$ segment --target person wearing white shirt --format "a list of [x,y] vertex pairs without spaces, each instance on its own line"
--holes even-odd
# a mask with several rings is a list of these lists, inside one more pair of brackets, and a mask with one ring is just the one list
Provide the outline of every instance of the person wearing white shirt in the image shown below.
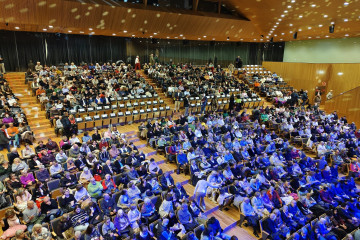
[[202,210],[206,210],[206,206],[205,203],[204,198],[206,195],[206,194],[208,187],[217,188],[221,187],[219,186],[221,185],[213,184],[203,179],[198,181],[195,187],[194,194],[194,199],[197,204]]

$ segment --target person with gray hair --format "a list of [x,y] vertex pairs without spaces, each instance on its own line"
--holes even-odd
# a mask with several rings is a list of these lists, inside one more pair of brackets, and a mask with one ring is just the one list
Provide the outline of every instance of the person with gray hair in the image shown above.
[[50,240],[51,238],[51,234],[47,228],[41,226],[43,225],[39,224],[35,224],[33,228],[33,230],[31,236],[32,240]]
[[27,228],[30,233],[32,232],[32,229],[35,224],[39,224],[43,221],[46,216],[45,214],[41,214],[41,213],[34,201],[27,201],[27,207],[23,212],[23,221],[27,224]]

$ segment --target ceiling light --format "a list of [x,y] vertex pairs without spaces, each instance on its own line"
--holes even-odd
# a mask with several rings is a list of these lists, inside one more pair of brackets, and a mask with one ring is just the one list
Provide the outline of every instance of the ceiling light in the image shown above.
[[314,4],[312,4],[311,7],[316,7],[316,5]]
[[243,41],[243,39],[239,39],[242,41]]
[[310,35],[308,38],[311,39]]
[[199,41],[201,38],[198,38]]
[[51,25],[49,25],[50,30],[52,28],[54,27]]
[[276,22],[277,26],[279,23],[280,22]]
[[286,33],[281,33],[281,35],[284,35]]
[[320,38],[320,36],[316,36],[316,38]]
[[184,36],[182,35],[184,34],[180,34],[180,37]]
[[288,32],[291,33],[293,33],[293,31]]
[[284,10],[284,13],[288,13],[288,11],[286,10]]
[[273,35],[276,37],[277,37],[277,34]]
[[154,33],[154,35],[157,35],[157,33]]
[[80,34],[83,34],[85,32],[81,31],[80,30]]
[[91,31],[94,29],[90,28],[88,29]]
[[176,40],[178,37],[175,37]]
[[15,27],[16,30],[17,28],[17,30],[21,28],[17,27]]
[[283,39],[280,39],[281,42]]
[[215,40],[215,38],[211,39],[214,40]]
[[291,5],[288,5],[287,8],[291,8]]
[[300,15],[299,14],[299,18],[302,18],[304,16]]
[[346,37],[350,36],[348,35],[350,34],[345,34]]
[[346,6],[349,5],[349,2],[344,2],[345,7]]
[[282,21],[281,17],[279,20],[278,18],[278,21]]
[[326,35],[325,37],[328,38],[330,36]]
[[302,31],[302,29],[298,29],[298,31]]
[[134,33],[132,36],[133,37],[135,37]]
[[167,36],[167,40],[168,39],[171,37]]
[[312,27],[308,27],[308,29],[312,29]]
[[348,19],[344,19],[344,22],[348,22]]
[[255,42],[257,39],[254,39]]
[[338,72],[337,75],[341,76],[342,74],[343,76],[343,72]]
[[295,3],[295,0],[291,0],[291,3]]
[[331,24],[335,24],[334,20],[333,22],[332,20]]
[[47,31],[46,27],[45,29],[44,27],[43,31]]
[[70,33],[72,33],[72,31],[70,30],[67,31]]
[[150,36],[151,39],[153,36]]
[[326,18],[329,16],[327,15],[322,16],[325,18]]
[[321,27],[324,25],[320,24],[317,26]]
[[260,39],[260,41],[263,41],[263,39]]
[[125,33],[127,33],[127,30],[122,31]]
[[114,36],[117,34],[115,33],[111,34]]
[[281,15],[281,17],[284,17],[286,15]]
[[293,26],[294,25],[290,23],[289,26]]
[[205,38],[206,38],[206,36],[202,36]]

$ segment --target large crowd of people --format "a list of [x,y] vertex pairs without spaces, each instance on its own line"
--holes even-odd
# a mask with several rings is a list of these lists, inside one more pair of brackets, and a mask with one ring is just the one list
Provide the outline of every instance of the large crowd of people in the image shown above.
[[[280,105],[254,108],[251,112],[235,101],[224,111],[202,111],[201,116],[186,112],[177,119],[169,117],[143,123],[139,125],[140,136],[145,137],[150,145],[159,152],[164,151],[167,160],[177,165],[176,174],[190,175],[190,183],[196,187],[190,195],[180,183],[173,181],[172,172],[164,172],[154,158],[149,157],[114,126],[101,132],[97,129],[92,133],[84,132],[80,137],[68,116],[70,126],[59,143],[50,139],[45,143],[40,141],[34,150],[28,145],[19,153],[14,147],[6,158],[1,156],[0,206],[6,210],[3,222],[3,239],[11,238],[24,239],[30,235],[34,240],[54,238],[52,231],[60,238],[93,239],[236,239],[225,234],[217,219],[206,217],[205,196],[217,203],[221,209],[237,207],[241,213],[240,219],[244,218],[256,237],[267,232],[270,239],[286,239],[290,236],[294,239],[342,239],[360,226],[360,205],[359,192],[355,182],[360,172],[360,151],[359,142],[360,132],[353,123],[347,123],[346,118],[337,116],[336,112],[327,114],[319,110],[318,106],[302,105],[292,100]],[[78,102],[70,96],[86,97],[89,92],[88,104],[106,103],[115,94],[135,94],[139,90],[155,91],[131,69],[124,65],[118,66],[109,64],[99,68],[90,64],[79,68],[73,64],[64,66],[64,70],[42,67],[38,62],[34,81],[40,85],[36,91],[46,89],[45,95],[59,97],[65,98],[56,102],[76,101],[68,109],[63,106],[59,109],[63,119],[69,109],[77,107]],[[189,96],[221,93],[230,87],[238,88],[247,94],[257,94],[245,84],[210,67],[216,80],[205,80],[197,70],[189,65],[180,65],[173,67],[152,66],[146,68],[148,74],[152,75],[165,86],[164,91],[174,88],[182,93],[189,92]],[[305,150],[312,150],[317,154],[312,158]],[[95,88],[93,81],[98,81],[103,88]],[[55,194],[60,189],[61,195]],[[355,238],[360,232],[355,231]]]

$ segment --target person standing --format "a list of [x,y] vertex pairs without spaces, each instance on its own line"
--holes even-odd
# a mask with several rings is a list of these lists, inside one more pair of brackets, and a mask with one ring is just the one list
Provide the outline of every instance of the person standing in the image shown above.
[[185,95],[184,98],[184,103],[185,113],[185,117],[187,117],[189,112],[189,107],[190,103],[187,95]]
[[242,62],[242,58],[241,60],[240,56],[237,56],[236,60],[235,58],[235,64],[236,68],[242,68],[243,63]]
[[174,93],[175,106],[174,111],[178,111],[179,113],[181,101],[182,95],[181,91],[182,90],[178,89],[177,92]]
[[218,188],[222,185],[213,185],[211,184],[207,181],[202,179],[197,182],[194,192],[194,199],[196,203],[201,209],[205,211],[206,209],[204,198],[206,196],[207,188],[210,187],[214,188]]
[[208,100],[205,94],[204,95],[201,101],[201,112],[199,113],[203,114],[205,111],[207,104]]
[[135,61],[135,70],[141,70],[140,59],[139,61],[139,56],[136,56]]
[[5,74],[6,73],[5,70],[4,60],[2,55],[0,53],[0,73]]

